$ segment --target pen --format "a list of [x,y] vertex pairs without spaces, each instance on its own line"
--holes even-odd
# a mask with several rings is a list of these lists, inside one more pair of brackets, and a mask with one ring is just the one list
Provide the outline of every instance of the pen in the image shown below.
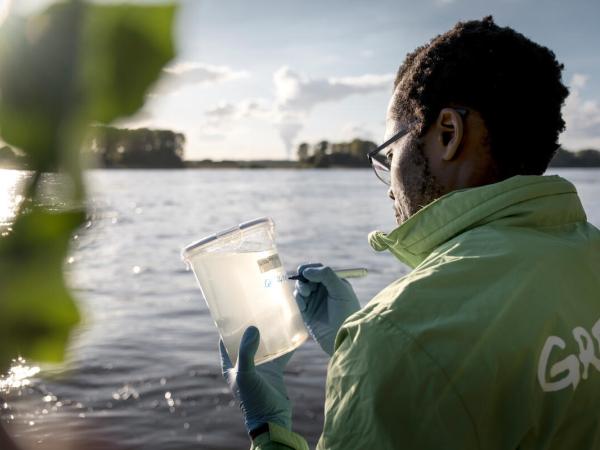
[[[368,270],[365,268],[345,268],[343,269],[333,269],[336,275],[341,278],[354,278],[363,277],[368,274]],[[288,280],[298,280],[304,282],[309,282],[306,278],[300,274],[293,274],[295,275],[288,276]]]

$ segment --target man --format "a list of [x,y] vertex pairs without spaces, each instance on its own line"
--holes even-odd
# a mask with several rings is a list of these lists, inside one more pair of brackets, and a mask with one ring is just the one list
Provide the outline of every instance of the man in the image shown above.
[[[332,358],[328,367],[324,427],[318,449],[487,449],[578,449],[600,449],[600,231],[588,223],[573,184],[557,176],[542,176],[557,147],[558,134],[565,128],[560,109],[569,91],[561,82],[562,68],[552,52],[511,29],[498,27],[489,16],[482,20],[456,24],[454,28],[411,53],[399,70],[387,114],[386,143],[369,155],[378,178],[387,183],[399,226],[389,234],[374,232],[368,238],[376,251],[389,250],[414,271],[385,288],[361,310],[350,285],[322,265],[304,265],[298,269],[308,281],[297,283],[295,295],[311,335]],[[281,373],[290,355],[254,368],[253,357],[260,340],[257,328],[250,327],[243,336],[236,369],[221,346],[224,375],[240,401],[254,449],[307,449],[304,439],[291,431],[291,409]]]

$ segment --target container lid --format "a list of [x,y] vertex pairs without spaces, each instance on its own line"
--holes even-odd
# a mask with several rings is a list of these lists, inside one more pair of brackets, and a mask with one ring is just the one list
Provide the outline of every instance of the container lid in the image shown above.
[[181,252],[181,258],[185,261],[191,252],[195,252],[215,241],[225,238],[242,231],[247,231],[251,229],[265,224],[269,224],[273,225],[272,219],[268,217],[262,217],[241,223],[240,224],[210,235],[192,243],[183,248]]

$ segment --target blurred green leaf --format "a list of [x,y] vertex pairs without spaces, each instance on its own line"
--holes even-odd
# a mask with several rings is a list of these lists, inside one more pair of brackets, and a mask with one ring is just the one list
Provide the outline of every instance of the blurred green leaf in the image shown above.
[[5,142],[25,151],[29,157],[33,169],[44,171],[56,169],[62,156],[61,148],[65,122],[81,104],[78,91],[77,72],[81,23],[85,6],[77,1],[68,4],[54,5],[42,14],[25,18],[10,16],[0,30],[0,133]]
[[157,80],[164,65],[172,59],[174,54],[171,26],[175,11],[174,6],[149,6],[113,5],[108,7],[103,5],[92,5],[86,16],[84,66],[84,78],[89,95],[90,119],[106,123],[118,117],[132,114],[143,105],[147,88]]
[[160,76],[162,67],[174,57],[174,47],[171,28],[175,11],[174,5],[150,6],[88,4],[78,1],[52,5],[45,13],[27,18],[11,17],[0,29],[0,133],[7,143],[23,150],[30,156],[32,168],[43,171],[53,170],[61,165],[61,158],[77,159],[84,128],[92,121],[107,123],[116,118],[132,114],[143,105],[147,90]]
[[[160,6],[90,4],[77,0],[71,0],[64,3],[52,5],[44,13],[25,18],[11,17],[0,27],[0,134],[5,142],[25,152],[29,167],[34,171],[26,195],[33,205],[39,205],[39,173],[56,170],[65,172],[74,188],[74,200],[82,202],[84,193],[79,160],[82,141],[89,125],[95,122],[110,122],[116,118],[132,114],[143,105],[148,88],[159,78],[162,68],[174,55],[172,28],[175,10],[174,5]],[[84,212],[51,212],[38,206],[16,218],[12,233],[0,240],[0,368],[18,354],[38,360],[61,360],[71,327],[79,318],[75,304],[64,282],[62,270],[71,234],[83,222]]]
[[80,319],[74,302],[65,284],[62,269],[71,234],[85,219],[82,211],[58,212],[50,212],[35,208],[19,217],[13,225],[13,231],[9,238],[0,239],[0,367],[5,365],[17,355],[26,355],[36,360],[61,361],[70,330]]

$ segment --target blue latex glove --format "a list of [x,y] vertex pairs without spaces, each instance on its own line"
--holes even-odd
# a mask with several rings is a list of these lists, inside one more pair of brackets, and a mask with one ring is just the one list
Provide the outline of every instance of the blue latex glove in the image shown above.
[[243,413],[246,427],[249,432],[268,422],[273,422],[291,430],[292,409],[290,400],[287,396],[282,371],[294,352],[292,351],[272,361],[260,365],[256,367],[254,363],[254,358],[260,342],[260,333],[256,327],[250,326],[245,331],[241,339],[238,360],[234,368],[222,340],[220,340],[220,349],[222,374],[239,403]]
[[347,317],[360,309],[359,301],[350,284],[347,280],[339,278],[330,267],[319,264],[307,264],[298,266],[298,273],[303,275],[309,282],[304,282],[297,280],[295,285],[294,296],[301,312],[305,324],[310,334],[326,353],[331,356],[333,354],[335,338],[340,327]]

